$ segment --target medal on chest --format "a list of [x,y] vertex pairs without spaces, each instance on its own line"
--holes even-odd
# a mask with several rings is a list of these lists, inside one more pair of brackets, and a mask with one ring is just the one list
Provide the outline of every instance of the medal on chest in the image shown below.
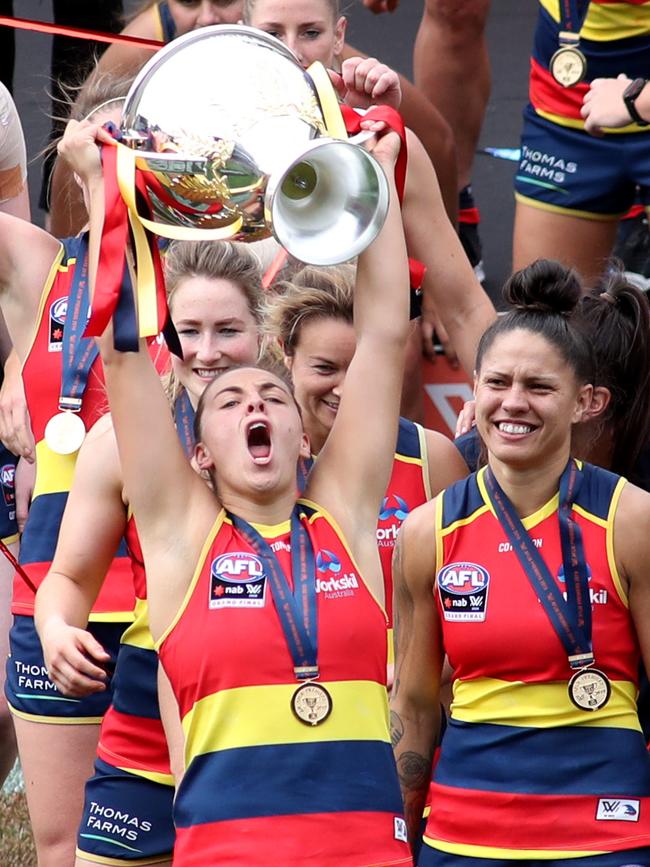
[[82,446],[86,433],[85,425],[80,415],[84,395],[91,367],[98,355],[98,349],[93,339],[83,337],[89,313],[88,258],[88,236],[82,235],[77,240],[76,259],[68,299],[63,331],[61,353],[62,371],[57,413],[50,418],[45,428],[44,438],[47,445],[55,454],[66,455],[75,453]]
[[293,590],[275,554],[266,540],[247,522],[235,515],[229,515],[234,527],[247,541],[261,560],[271,588],[275,607],[286,643],[292,659],[294,675],[299,684],[290,697],[290,709],[297,720],[309,727],[322,725],[332,713],[333,701],[329,692],[318,680],[320,674],[318,662],[318,620],[315,557],[309,534],[302,524],[297,505],[291,517],[291,568],[293,579]]
[[569,666],[573,673],[567,684],[568,698],[579,710],[596,711],[606,706],[611,694],[611,686],[607,675],[594,667],[594,656],[592,644],[592,616],[588,572],[580,527],[571,514],[572,507],[582,482],[582,474],[574,461],[570,459],[560,479],[558,514],[563,565],[566,588],[566,597],[562,594],[541,554],[523,525],[514,507],[501,488],[489,467],[485,473],[485,482],[497,517],[508,537],[513,549],[549,620],[566,651]]

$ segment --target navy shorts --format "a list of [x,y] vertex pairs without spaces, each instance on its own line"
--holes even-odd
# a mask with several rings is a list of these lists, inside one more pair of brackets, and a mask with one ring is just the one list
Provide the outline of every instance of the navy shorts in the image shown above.
[[[15,615],[9,636],[10,652],[7,660],[5,694],[11,710],[16,716],[36,722],[59,724],[78,724],[99,723],[111,703],[112,697],[112,678],[108,681],[106,690],[80,699],[65,697],[48,677],[44,661],[42,647],[31,616]],[[112,658],[106,669],[113,671],[122,633],[128,624],[123,622],[90,622],[88,629]]]
[[172,815],[174,788],[114,767],[96,758],[94,775],[86,782],[84,808],[77,841],[77,856],[86,860],[108,865],[149,864],[171,861],[175,836]]
[[6,544],[18,538],[18,530],[16,516],[15,480],[15,470],[18,458],[0,443],[0,537]]
[[650,847],[631,849],[599,855],[564,859],[524,859],[520,860],[479,858],[455,855],[438,850],[426,845],[422,845],[417,862],[417,867],[650,867]]
[[517,199],[534,207],[595,220],[614,220],[626,213],[635,201],[635,193],[639,187],[641,204],[650,207],[650,133],[610,133],[598,139],[579,129],[560,125],[538,116],[529,104],[524,111],[524,124],[521,141],[521,154],[519,167],[515,176],[515,190]]

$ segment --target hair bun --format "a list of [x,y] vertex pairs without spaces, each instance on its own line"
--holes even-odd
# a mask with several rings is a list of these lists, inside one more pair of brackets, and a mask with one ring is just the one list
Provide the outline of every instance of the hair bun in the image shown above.
[[572,314],[582,295],[582,285],[576,272],[572,269],[568,269],[555,260],[539,259],[513,274],[504,285],[503,294],[506,301],[517,310],[524,312],[568,316]]

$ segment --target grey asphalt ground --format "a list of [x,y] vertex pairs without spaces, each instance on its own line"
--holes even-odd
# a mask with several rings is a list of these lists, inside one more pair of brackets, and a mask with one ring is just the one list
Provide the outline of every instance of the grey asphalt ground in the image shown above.
[[[492,95],[485,121],[480,147],[518,147],[521,110],[526,100],[528,60],[537,5],[535,0],[494,0],[488,24],[488,37],[493,75]],[[474,186],[483,221],[481,232],[483,240],[488,289],[495,298],[510,269],[513,207],[512,184],[515,163],[479,154],[475,162]],[[38,155],[47,140],[49,101],[47,93],[49,79],[50,37],[18,31],[14,92],[25,130],[30,160],[30,182],[34,220],[42,225],[43,217],[36,204],[40,180],[40,162]],[[346,3],[350,42],[380,58],[408,76],[412,75],[411,54],[423,4],[414,0],[401,0],[400,8],[392,15],[373,16],[357,2]],[[14,0],[14,15],[51,22],[51,5],[49,0]],[[471,78],[472,69],[469,63],[465,74]],[[127,0],[127,9],[137,5],[131,0]]]

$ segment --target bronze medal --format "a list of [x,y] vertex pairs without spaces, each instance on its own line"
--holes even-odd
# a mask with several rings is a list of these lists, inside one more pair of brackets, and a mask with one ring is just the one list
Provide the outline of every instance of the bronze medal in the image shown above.
[[64,455],[72,454],[79,450],[85,438],[86,432],[84,423],[78,414],[68,411],[64,411],[57,414],[50,419],[45,427],[44,438],[46,443],[51,450],[57,454]]
[[579,670],[572,676],[568,684],[569,698],[578,709],[588,711],[596,711],[605,706],[609,700],[611,693],[611,686],[608,676],[601,671],[592,667]]
[[549,65],[549,69],[555,81],[566,88],[572,87],[584,79],[586,74],[587,64],[585,56],[580,49],[574,46],[563,45],[552,55]]
[[291,707],[294,714],[299,721],[306,725],[315,726],[322,724],[329,716],[332,710],[333,704],[331,696],[323,686],[313,681],[309,681],[299,686],[293,694],[291,701]]

